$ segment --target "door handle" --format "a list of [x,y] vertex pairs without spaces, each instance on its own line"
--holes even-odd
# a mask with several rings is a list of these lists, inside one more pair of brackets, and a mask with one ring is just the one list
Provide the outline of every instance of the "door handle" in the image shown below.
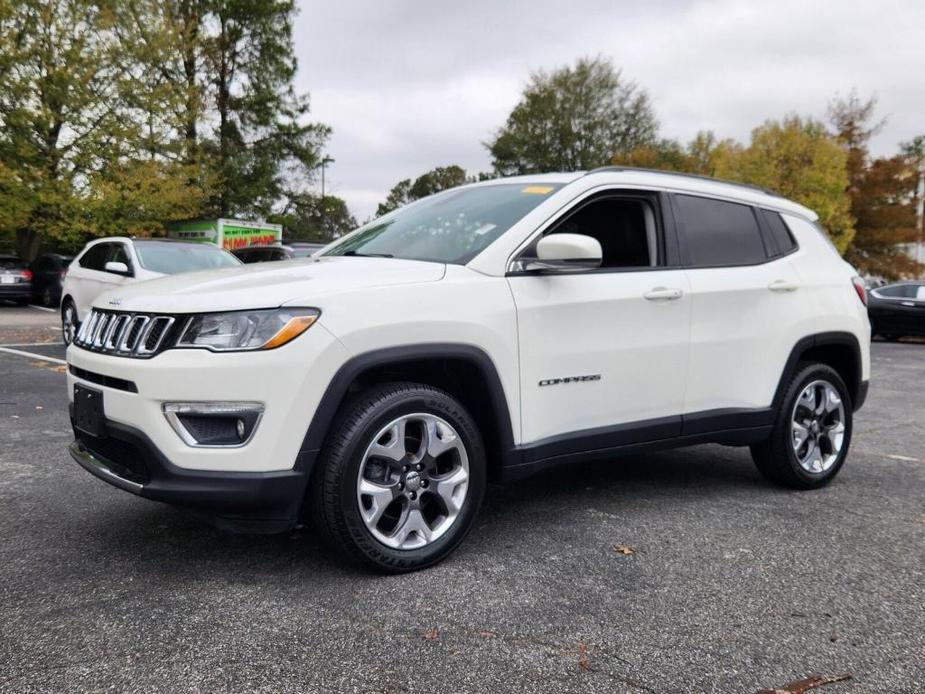
[[643,296],[646,300],[655,301],[666,301],[675,300],[681,298],[683,294],[682,290],[673,288],[657,287],[649,291],[644,293]]
[[777,292],[791,292],[796,290],[800,287],[796,283],[780,279],[770,283],[768,286],[769,290]]

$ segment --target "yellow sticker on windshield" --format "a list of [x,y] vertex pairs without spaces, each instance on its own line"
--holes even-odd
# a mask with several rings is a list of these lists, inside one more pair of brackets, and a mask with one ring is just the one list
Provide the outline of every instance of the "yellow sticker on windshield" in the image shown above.
[[554,190],[554,186],[544,186],[534,185],[532,186],[528,186],[522,189],[521,193],[532,194],[537,194],[544,195],[549,193]]

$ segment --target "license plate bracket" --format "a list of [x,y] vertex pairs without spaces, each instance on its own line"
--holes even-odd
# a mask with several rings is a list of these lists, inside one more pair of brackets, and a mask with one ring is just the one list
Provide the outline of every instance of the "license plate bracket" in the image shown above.
[[98,390],[75,384],[74,389],[74,422],[77,429],[93,437],[101,437],[105,435],[104,422],[103,392]]

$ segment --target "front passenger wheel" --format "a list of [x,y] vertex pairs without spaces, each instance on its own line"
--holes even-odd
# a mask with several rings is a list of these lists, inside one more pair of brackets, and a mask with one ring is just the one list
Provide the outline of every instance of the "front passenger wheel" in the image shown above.
[[487,486],[483,442],[473,419],[459,402],[445,392],[421,384],[395,383],[375,387],[358,397],[341,412],[322,453],[313,482],[312,506],[316,523],[332,544],[351,558],[378,570],[393,573],[412,571],[435,564],[452,552],[469,532]]
[[72,300],[67,299],[62,306],[62,339],[65,346],[69,346],[76,335],[79,325],[77,318],[76,308]]
[[835,370],[823,364],[802,362],[786,390],[769,440],[751,447],[752,457],[759,470],[772,481],[796,489],[811,489],[821,487],[833,479],[843,464],[848,452],[852,430],[852,401],[843,380]]

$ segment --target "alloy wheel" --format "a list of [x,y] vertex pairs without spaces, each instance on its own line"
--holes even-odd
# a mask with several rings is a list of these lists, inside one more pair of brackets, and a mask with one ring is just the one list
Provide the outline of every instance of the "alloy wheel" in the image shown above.
[[466,500],[469,483],[469,459],[464,443],[455,428],[444,419],[429,413],[415,413],[396,418],[380,430],[366,450],[360,465],[357,483],[357,500],[361,517],[366,527],[376,540],[393,549],[406,550],[418,549],[434,542],[444,535],[456,521]]
[[62,319],[62,337],[66,346],[71,344],[77,332],[77,327],[76,312],[73,305],[69,303],[63,310]]
[[817,474],[827,472],[837,461],[844,442],[846,428],[845,421],[845,406],[835,386],[824,380],[815,380],[806,385],[796,400],[791,417],[791,441],[794,454],[801,467],[809,473]]

